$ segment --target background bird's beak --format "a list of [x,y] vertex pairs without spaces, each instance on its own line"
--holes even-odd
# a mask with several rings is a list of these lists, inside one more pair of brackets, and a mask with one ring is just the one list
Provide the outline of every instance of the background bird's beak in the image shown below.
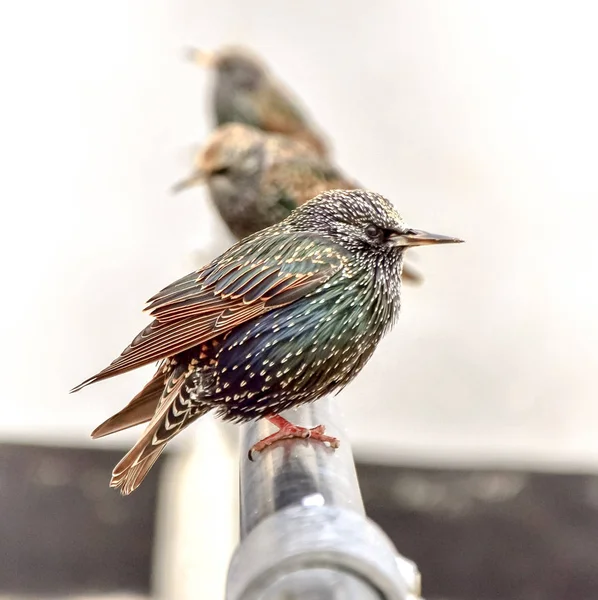
[[216,54],[213,52],[206,51],[191,47],[185,50],[185,55],[188,60],[202,67],[206,68],[213,67],[216,62]]
[[464,240],[453,237],[421,231],[422,230],[409,229],[408,231],[402,234],[397,233],[391,236],[389,240],[392,245],[397,247],[402,246],[415,246],[450,243],[462,243]]
[[202,170],[197,170],[192,173],[187,179],[182,180],[178,182],[172,186],[171,191],[174,194],[178,193],[196,185],[202,184],[205,180],[205,174]]

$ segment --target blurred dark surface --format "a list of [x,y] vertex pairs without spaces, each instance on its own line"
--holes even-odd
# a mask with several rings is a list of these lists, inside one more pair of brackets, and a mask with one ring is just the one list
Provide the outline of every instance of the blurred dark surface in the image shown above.
[[393,540],[400,552],[417,563],[423,576],[423,596],[429,600],[598,600],[598,476],[546,474],[509,471],[445,471],[359,464],[358,469],[362,493],[369,516],[382,527]]
[[0,590],[0,594],[20,594],[32,596],[123,591],[149,594],[151,559],[154,530],[157,482],[165,460],[158,462],[141,488],[132,496],[125,498],[108,486],[112,468],[123,455],[123,451],[113,451],[18,445],[0,445]]
[[[423,575],[423,591],[425,600],[598,600],[598,476],[547,474],[510,471],[455,471],[357,464],[361,487],[368,514],[387,532],[403,555],[416,561]],[[108,487],[111,470],[123,453],[119,451],[0,444],[0,593],[37,597],[62,594],[128,592],[149,595],[158,479],[167,459],[159,460],[142,486],[126,499]]]

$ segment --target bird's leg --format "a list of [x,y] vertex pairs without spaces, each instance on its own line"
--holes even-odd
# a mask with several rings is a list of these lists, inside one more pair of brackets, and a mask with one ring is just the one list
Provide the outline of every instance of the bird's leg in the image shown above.
[[308,438],[328,444],[333,448],[339,447],[339,440],[331,436],[325,435],[325,428],[322,424],[312,428],[303,427],[295,425],[279,415],[264,417],[269,421],[280,429],[279,430],[263,439],[252,446],[248,454],[250,460],[253,460],[252,456],[253,452],[260,452],[278,441],[286,439],[300,438],[304,439]]

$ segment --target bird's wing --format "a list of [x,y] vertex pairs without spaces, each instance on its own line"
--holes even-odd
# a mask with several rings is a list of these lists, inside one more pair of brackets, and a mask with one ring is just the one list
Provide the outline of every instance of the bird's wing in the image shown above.
[[172,356],[222,335],[243,323],[275,308],[289,304],[315,290],[341,269],[347,258],[345,251],[331,242],[313,234],[289,233],[273,235],[265,230],[242,240],[202,270],[189,274],[165,288],[149,300],[148,310],[154,319],[109,366],[71,391],[75,391],[93,382],[132,370],[152,362]]
[[254,103],[259,112],[258,118],[260,127],[267,131],[280,133],[300,140],[309,146],[321,156],[325,156],[327,152],[327,145],[321,134],[310,125],[304,111],[292,94],[285,89],[277,82],[271,82],[267,85],[260,86],[256,91],[257,97]]
[[269,82],[269,84],[260,86],[256,92],[258,95],[256,105],[261,111],[260,119],[267,130],[274,131],[286,134],[291,134],[306,126],[305,119],[303,112],[298,106],[296,100],[292,97],[291,93],[286,90],[277,82]]
[[288,212],[310,200],[322,192],[334,189],[354,189],[358,187],[356,183],[350,180],[326,159],[315,154],[313,150],[297,143],[292,140],[276,136],[271,138],[267,142],[267,155],[270,161],[265,170],[262,182],[265,197],[276,198],[283,207],[287,208]]

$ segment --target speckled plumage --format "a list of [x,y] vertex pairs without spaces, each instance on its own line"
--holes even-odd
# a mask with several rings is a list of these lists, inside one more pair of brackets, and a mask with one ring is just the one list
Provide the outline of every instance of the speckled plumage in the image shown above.
[[[137,399],[93,432],[98,437],[149,420],[145,434],[114,470],[111,485],[128,494],[137,487],[166,444],[176,434],[200,416],[212,410],[223,420],[238,422],[275,415],[284,409],[317,399],[347,385],[368,361],[382,336],[392,327],[398,316],[400,304],[401,268],[404,248],[414,244],[457,241],[409,229],[390,203],[378,194],[361,190],[345,191],[328,191],[300,207],[282,222],[242,240],[200,271],[192,273],[163,289],[150,300],[148,310],[154,319],[111,365],[75,389],[159,360],[163,361],[147,389],[143,403],[155,407],[150,420],[147,409],[140,413]],[[135,418],[118,418],[134,408]]]
[[[289,216],[292,211],[320,193],[332,189],[354,189],[361,186],[344,174],[328,159],[318,155],[308,146],[286,136],[266,133],[250,126],[237,123],[231,123],[217,128],[207,140],[205,146],[198,154],[194,170],[189,177],[174,186],[174,191],[180,191],[201,182],[205,182],[217,211],[233,235],[240,239],[279,222]],[[420,281],[421,277],[411,266],[405,265],[403,274],[406,281],[413,282]]]
[[220,125],[233,122],[248,124],[264,131],[283,134],[304,142],[321,155],[327,154],[327,145],[322,134],[312,123],[305,110],[285,87],[271,75],[263,63],[246,49],[236,48],[224,48],[218,52],[211,54],[194,50],[190,51],[190,57],[197,62],[214,68],[215,76],[212,101],[216,124]]

